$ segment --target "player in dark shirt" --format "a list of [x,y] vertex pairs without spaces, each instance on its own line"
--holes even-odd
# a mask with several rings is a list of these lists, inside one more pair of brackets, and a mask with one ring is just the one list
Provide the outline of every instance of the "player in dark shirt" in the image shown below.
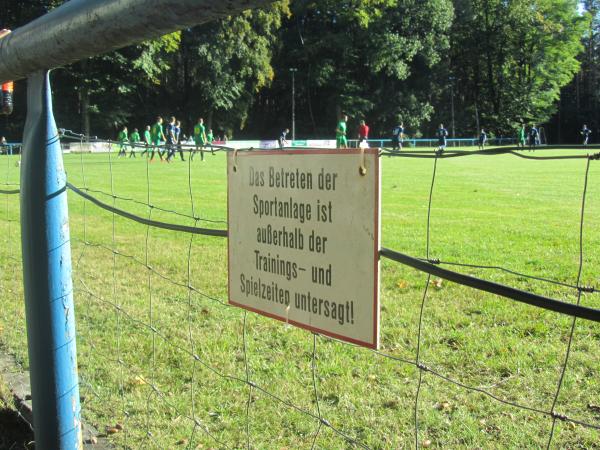
[[287,135],[289,133],[289,129],[287,128],[283,130],[280,135],[278,141],[280,149],[282,149],[287,146],[288,146]]
[[590,136],[592,132],[591,131],[587,126],[585,123],[581,131],[581,135],[583,136],[583,145],[586,146],[588,145]]
[[175,133],[176,123],[176,118],[172,116],[169,123],[165,126],[166,146],[166,161],[170,162],[175,153],[175,148],[177,141]]
[[447,143],[448,132],[446,128],[444,128],[443,124],[440,124],[440,125],[437,131],[438,143],[438,151],[442,152],[446,149]]
[[539,141],[539,132],[535,125],[532,125],[529,131],[529,142],[530,150],[533,150],[538,145]]
[[394,151],[398,151],[402,150],[402,145],[403,141],[404,133],[405,130],[402,121],[401,123],[392,129],[392,150]]
[[478,144],[480,150],[483,150],[485,145],[487,141],[487,135],[484,129],[481,129],[481,130],[478,141],[479,146]]

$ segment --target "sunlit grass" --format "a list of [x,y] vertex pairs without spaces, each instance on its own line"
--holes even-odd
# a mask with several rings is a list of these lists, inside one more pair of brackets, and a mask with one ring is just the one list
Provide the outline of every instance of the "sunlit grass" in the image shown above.
[[[316,366],[313,374],[313,334],[220,303],[226,303],[226,240],[151,229],[103,211],[69,192],[80,371],[85,419],[102,429],[120,423],[125,430],[110,436],[122,448],[246,448],[248,428],[252,448],[310,448],[319,426],[319,412],[334,428],[372,448],[409,448],[414,446],[414,410],[418,371],[413,365],[321,337],[316,337]],[[578,272],[580,212],[586,161],[524,161],[511,156],[476,156],[439,161],[432,206],[431,258],[503,267],[572,284]],[[570,318],[444,282],[430,287],[424,310],[421,345],[421,361],[436,371],[462,383],[487,390],[497,397],[548,412],[557,388],[572,322]],[[64,156],[70,183],[152,204],[151,219],[224,229],[227,214],[225,155],[208,156],[206,161],[147,164],[145,159],[119,159],[105,154]],[[431,441],[431,448],[545,448],[552,421],[551,417],[509,406],[424,372],[418,409],[419,442]],[[383,158],[382,245],[408,254],[424,258],[426,245],[426,216],[433,160]],[[413,361],[416,354],[418,322],[426,275],[383,259],[382,264],[382,354]],[[570,361],[556,409],[563,415],[600,426],[600,325],[577,320]],[[0,313],[2,344],[27,364],[20,267],[13,259],[20,256],[17,196],[0,198],[0,215],[3,306]],[[584,229],[582,285],[600,285],[600,162],[592,161]],[[575,291],[492,270],[461,269],[461,271],[569,302],[576,301]],[[594,448],[600,440],[600,431],[558,421],[554,448]],[[320,448],[352,448],[351,444],[326,426],[322,427],[315,444]],[[142,204],[116,198],[114,205],[148,218],[150,210]],[[6,180],[17,181],[16,157],[6,160]],[[583,294],[582,305],[600,307],[600,294]],[[159,207],[212,221],[205,222],[161,211]],[[93,194],[111,205],[111,195]],[[249,378],[257,387],[248,392],[246,364]]]

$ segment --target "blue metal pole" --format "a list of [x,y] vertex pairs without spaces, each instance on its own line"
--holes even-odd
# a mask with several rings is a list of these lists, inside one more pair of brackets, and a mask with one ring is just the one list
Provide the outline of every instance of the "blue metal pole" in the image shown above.
[[75,337],[75,326],[71,271],[71,257],[66,185],[66,178],[58,134],[52,110],[51,89],[47,70],[33,73],[28,79],[28,110],[23,142],[21,168],[21,211],[22,251],[30,370],[36,450],[74,450],[82,448],[79,393]]

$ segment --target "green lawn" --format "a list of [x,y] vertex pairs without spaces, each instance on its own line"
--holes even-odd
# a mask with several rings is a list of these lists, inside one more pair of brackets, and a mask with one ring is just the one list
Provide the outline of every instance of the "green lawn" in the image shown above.
[[[313,334],[226,305],[226,240],[153,229],[110,214],[69,192],[80,375],[84,418],[101,429],[119,423],[124,429],[110,436],[118,448],[246,448],[248,434],[252,449],[310,448],[319,426],[319,412],[336,430],[373,449],[414,447],[414,404],[419,374],[417,368],[393,358],[415,361],[420,310],[426,275],[389,261],[382,260],[382,353],[387,356],[317,336],[313,369]],[[439,160],[431,217],[431,257],[449,261],[493,265],[574,284],[578,272],[580,210],[586,161],[528,161],[509,156],[476,156]],[[546,411],[551,407],[565,355],[572,319],[444,281],[440,287],[431,286],[424,306],[420,360],[435,371],[464,384],[489,391],[496,397]],[[226,209],[225,155],[208,156],[205,162],[162,164],[139,159],[118,159],[113,155],[65,155],[65,163],[70,183],[153,204],[152,219],[206,227],[225,228]],[[433,448],[539,448],[547,445],[552,419],[545,415],[505,405],[483,394],[462,388],[424,372],[418,407],[419,441]],[[427,205],[434,160],[383,158],[382,245],[414,256],[425,257]],[[557,411],[571,418],[600,426],[600,325],[578,320]],[[17,195],[0,197],[0,215],[3,306],[0,310],[1,342],[27,365],[24,317],[19,259],[20,253]],[[582,283],[600,287],[600,160],[591,162],[584,230]],[[570,302],[577,300],[574,291],[498,271],[457,268],[464,272]],[[600,431],[558,421],[552,448],[600,448]],[[355,447],[332,429],[323,425],[316,439],[316,448],[335,449]],[[18,181],[17,157],[0,157],[0,165],[6,182]],[[116,199],[115,206],[148,217],[149,209],[137,202]],[[582,304],[600,309],[600,293],[582,295]],[[216,222],[205,222],[161,211],[160,207]],[[111,204],[113,199],[98,192],[97,197]],[[252,389],[244,382],[247,376],[258,386]]]

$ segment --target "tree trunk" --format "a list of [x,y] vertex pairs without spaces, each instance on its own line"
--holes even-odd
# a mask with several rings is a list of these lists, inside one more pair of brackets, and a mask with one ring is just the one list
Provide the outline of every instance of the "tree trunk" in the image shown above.
[[89,91],[87,87],[83,87],[80,92],[80,109],[81,127],[82,133],[85,137],[85,140],[88,141],[90,134],[90,116],[89,112],[90,106],[90,98]]
[[210,129],[212,129],[213,116],[214,114],[212,109],[211,108],[208,112],[206,119],[206,124],[207,130]]
[[317,129],[316,122],[314,116],[312,104],[311,90],[311,86],[310,79],[312,72],[312,66],[309,65],[308,76],[308,82],[306,88],[307,97],[310,117],[313,128],[313,133],[317,135]]

